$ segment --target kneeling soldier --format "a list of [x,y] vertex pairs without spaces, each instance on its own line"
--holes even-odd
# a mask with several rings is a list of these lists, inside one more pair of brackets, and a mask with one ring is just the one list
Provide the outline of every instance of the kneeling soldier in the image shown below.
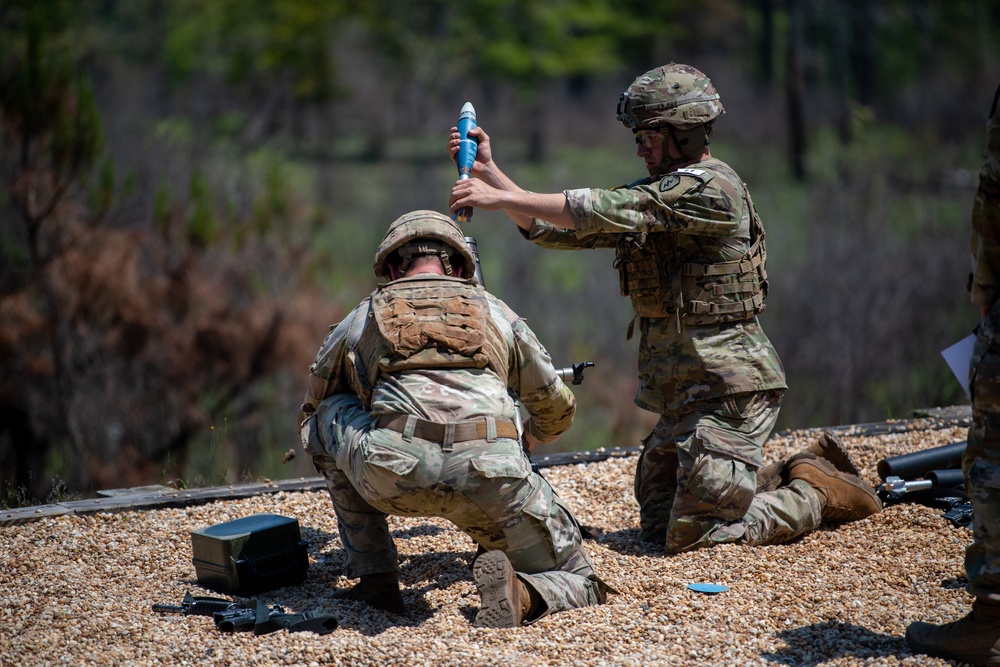
[[[397,614],[406,611],[398,580],[397,552],[387,526],[387,515],[441,517],[451,521],[481,546],[472,570],[482,603],[474,624],[487,627],[514,627],[561,610],[605,603],[608,588],[597,576],[574,517],[541,476],[533,472],[519,438],[530,446],[554,441],[571,426],[575,411],[575,396],[559,378],[547,353],[524,321],[474,280],[475,260],[456,222],[434,211],[415,211],[393,222],[377,251],[374,270],[383,283],[330,332],[312,365],[308,388],[298,418],[303,445],[328,483],[347,560],[347,576],[361,581],[342,595]],[[530,416],[521,425],[515,396]]]

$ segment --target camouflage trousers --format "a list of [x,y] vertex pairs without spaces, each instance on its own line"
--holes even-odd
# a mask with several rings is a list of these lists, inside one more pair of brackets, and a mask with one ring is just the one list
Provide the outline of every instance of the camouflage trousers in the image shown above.
[[791,484],[772,491],[757,492],[757,472],[763,464],[763,447],[777,419],[782,391],[744,393],[699,402],[684,412],[663,415],[647,438],[637,465],[634,488],[640,511],[641,538],[646,541],[664,544],[671,554],[724,543],[763,545],[787,542],[821,524],[820,501],[814,490],[802,480],[793,480]]
[[538,618],[553,612],[604,603],[607,587],[598,577],[583,545],[580,528],[574,516],[541,476],[534,473],[518,441],[506,438],[458,442],[445,449],[440,443],[413,437],[408,440],[395,431],[373,427],[370,414],[355,395],[339,394],[325,399],[303,430],[303,442],[318,471],[325,477],[338,521],[338,529],[347,557],[347,577],[398,571],[397,552],[388,528],[387,515],[437,517],[448,519],[485,549],[505,551],[519,578],[539,594],[547,609]]
[[972,397],[973,423],[969,430],[963,464],[967,492],[973,509],[973,543],[966,549],[965,566],[970,591],[979,599],[1000,605],[1000,311],[1000,305],[995,305],[982,321],[979,326],[970,369],[970,386]]

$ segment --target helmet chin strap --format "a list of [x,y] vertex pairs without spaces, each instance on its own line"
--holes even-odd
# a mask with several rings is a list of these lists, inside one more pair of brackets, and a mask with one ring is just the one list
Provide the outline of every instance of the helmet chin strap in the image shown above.
[[[666,126],[663,156],[662,162],[649,173],[653,177],[661,176],[685,165],[702,155],[710,142],[710,124],[706,124],[687,130],[679,130],[669,125]],[[670,156],[668,141],[672,142],[680,156],[675,158]]]

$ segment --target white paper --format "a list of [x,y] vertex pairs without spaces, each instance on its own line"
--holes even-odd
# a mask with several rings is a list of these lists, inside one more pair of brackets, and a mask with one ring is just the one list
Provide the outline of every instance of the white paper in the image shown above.
[[973,348],[976,338],[975,333],[970,335],[944,350],[941,353],[945,360],[965,391],[968,396],[970,394],[969,385],[970,367]]

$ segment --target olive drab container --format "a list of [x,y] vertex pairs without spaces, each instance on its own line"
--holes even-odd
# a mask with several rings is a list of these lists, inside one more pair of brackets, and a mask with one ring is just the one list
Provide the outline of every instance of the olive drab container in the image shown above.
[[199,585],[223,593],[238,595],[248,595],[304,582],[308,565],[307,543],[301,539],[299,525],[296,519],[273,514],[261,513],[195,530],[191,533],[193,560]]

